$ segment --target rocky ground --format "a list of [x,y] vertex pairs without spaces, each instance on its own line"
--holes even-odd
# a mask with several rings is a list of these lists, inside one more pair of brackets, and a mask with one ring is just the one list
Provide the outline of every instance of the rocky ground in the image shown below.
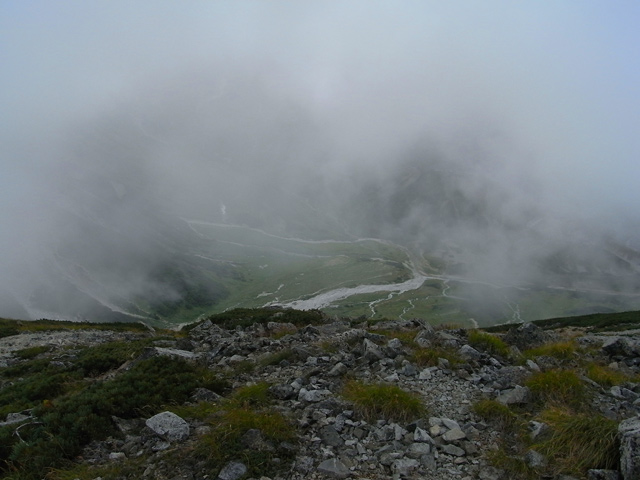
[[[228,374],[234,389],[267,382],[273,409],[288,418],[296,427],[297,442],[278,446],[277,453],[290,448],[292,461],[286,460],[276,478],[301,479],[348,478],[373,480],[395,478],[446,480],[497,480],[515,478],[513,473],[491,463],[491,453],[502,449],[504,430],[476,413],[473,407],[480,399],[493,399],[509,407],[524,409],[533,399],[524,381],[534,373],[559,367],[561,361],[550,356],[516,361],[518,351],[568,337],[610,368],[636,376],[640,368],[640,339],[637,332],[598,334],[582,330],[548,333],[528,323],[503,335],[510,348],[508,356],[470,345],[466,330],[436,330],[420,320],[382,322],[371,326],[330,318],[324,324],[299,327],[274,320],[270,323],[227,329],[206,321],[191,329],[185,337],[159,342],[143,354],[177,357]],[[88,445],[78,462],[97,467],[144,460],[141,479],[209,479],[235,480],[247,477],[247,467],[239,457],[214,471],[198,458],[184,455],[179,463],[167,460],[178,451],[189,451],[212,429],[209,423],[167,412],[146,418],[127,420],[114,418],[122,434]],[[617,470],[590,470],[587,479],[640,479],[640,384],[630,382],[606,388],[585,377],[593,407],[607,418],[620,422],[621,462]],[[395,385],[419,396],[427,411],[422,417],[396,422],[387,418],[368,418],[341,394],[347,380]],[[20,363],[14,352],[41,344],[53,347],[45,356],[70,345],[124,340],[151,334],[86,331],[20,334],[0,339],[0,367]],[[458,362],[439,357],[432,366],[420,365],[411,353],[417,348],[437,347],[455,353]],[[263,438],[261,430],[248,430],[242,440],[250,449],[277,451]],[[531,449],[521,460],[532,469],[546,465],[545,456]],[[191,403],[225,401],[213,392],[202,388],[193,395]],[[7,416],[3,425],[24,423],[30,412],[16,412]],[[580,478],[546,473],[538,478]],[[544,428],[539,423],[531,422],[532,430]]]

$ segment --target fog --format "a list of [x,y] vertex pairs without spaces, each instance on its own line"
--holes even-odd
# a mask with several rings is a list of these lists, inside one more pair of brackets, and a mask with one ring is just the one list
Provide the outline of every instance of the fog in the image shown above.
[[[24,317],[67,315],[69,299],[57,288],[71,277],[87,276],[86,292],[117,314],[132,296],[178,298],[182,292],[160,277],[164,264],[174,261],[175,249],[192,249],[197,241],[180,230],[179,218],[246,224],[284,235],[326,238],[380,237],[463,264],[465,276],[506,284],[544,282],[545,268],[558,252],[569,252],[576,263],[592,262],[598,270],[636,276],[638,265],[608,265],[605,246],[640,248],[640,65],[640,36],[637,32],[640,8],[635,2],[527,5],[504,1],[464,2],[206,2],[36,2],[3,2],[0,6],[0,105],[0,226],[0,315]],[[47,308],[26,307],[38,294],[48,297]]]

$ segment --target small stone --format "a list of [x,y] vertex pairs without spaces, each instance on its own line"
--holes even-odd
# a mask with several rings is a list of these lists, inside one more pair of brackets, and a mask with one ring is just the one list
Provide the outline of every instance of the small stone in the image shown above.
[[433,440],[429,434],[426,431],[419,427],[418,426],[414,432],[414,434],[413,438],[415,442],[427,442],[433,444]]
[[450,442],[463,439],[466,438],[466,435],[464,431],[463,431],[459,428],[453,428],[442,435],[443,440],[447,442]]
[[406,455],[411,458],[417,459],[424,455],[431,454],[431,446],[427,443],[412,443],[407,451]]
[[532,468],[544,468],[548,464],[548,460],[545,456],[534,450],[530,450],[525,453],[524,460],[527,465]]
[[469,345],[465,344],[459,349],[457,353],[463,358],[467,360],[478,360],[482,358],[482,354],[477,350]]
[[338,362],[328,373],[329,376],[341,376],[347,373],[348,369],[348,367],[342,363]]
[[451,455],[459,457],[464,456],[466,453],[463,449],[454,445],[450,444],[446,444],[441,447],[441,448],[443,452],[448,454]]
[[535,372],[540,372],[541,370],[539,366],[532,360],[528,359],[530,360],[527,360],[526,364],[529,369]]
[[325,389],[319,390],[307,390],[306,388],[302,387],[299,392],[298,397],[298,401],[305,401],[311,403],[316,403],[321,401],[325,399],[331,395],[330,391]]
[[343,462],[336,458],[330,458],[320,463],[317,469],[320,473],[337,478],[345,478],[350,475],[350,471]]
[[620,476],[618,471],[614,470],[596,469],[591,470],[587,471],[587,480],[620,480]]
[[238,480],[247,473],[247,467],[243,463],[237,462],[228,462],[223,468],[218,475],[217,480]]
[[340,447],[344,445],[344,441],[333,426],[327,425],[320,430],[319,435],[322,440],[324,444],[334,447]]
[[460,429],[460,425],[454,420],[446,418],[442,418],[441,420],[443,425],[448,429]]
[[391,466],[391,469],[394,474],[403,477],[409,476],[410,474],[420,466],[420,464],[417,460],[413,459],[402,458],[394,461]]
[[503,392],[497,397],[497,401],[505,405],[519,404],[523,404],[528,402],[530,397],[530,391],[528,387],[524,387],[517,385],[514,388]]
[[383,379],[386,381],[384,382],[395,383],[399,381],[399,377],[397,372],[394,372]]
[[182,441],[189,437],[189,426],[187,422],[177,415],[169,411],[165,411],[154,416],[146,420],[145,424],[158,435],[170,441]]
[[109,460],[114,461],[118,461],[125,460],[126,458],[126,454],[123,452],[111,452],[109,455]]

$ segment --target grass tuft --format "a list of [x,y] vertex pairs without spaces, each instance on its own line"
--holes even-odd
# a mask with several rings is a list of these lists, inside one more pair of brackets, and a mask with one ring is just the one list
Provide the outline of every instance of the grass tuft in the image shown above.
[[596,363],[591,363],[586,366],[586,376],[593,381],[605,387],[610,387],[621,384],[628,380],[628,377],[621,372],[617,371],[605,366],[600,365]]
[[271,398],[269,391],[270,384],[264,382],[263,382],[252,385],[244,386],[233,392],[229,399],[230,404],[234,406],[246,408],[247,407],[264,407],[271,403]]
[[555,369],[544,372],[539,372],[532,375],[525,383],[525,384],[539,401],[551,405],[565,405],[577,408],[583,407],[587,392],[585,385],[576,373],[570,370]]
[[577,351],[575,343],[572,341],[567,341],[565,342],[557,342],[546,344],[536,348],[526,350],[523,353],[524,358],[529,359],[533,359],[540,356],[546,356],[555,358],[561,360],[570,360],[575,357],[576,351]]
[[453,366],[463,363],[462,359],[460,357],[454,350],[440,347],[430,347],[426,348],[418,348],[414,350],[410,357],[410,358],[417,366],[424,367],[437,366],[440,358],[446,359]]
[[492,334],[476,330],[472,330],[468,332],[468,341],[470,345],[477,349],[482,350],[492,355],[498,355],[506,358],[509,354],[509,346],[500,338]]
[[509,408],[509,407],[495,400],[487,399],[482,399],[473,405],[473,409],[476,414],[485,419],[496,423],[503,428],[513,426],[517,421],[517,416]]
[[559,473],[580,474],[584,475],[588,469],[616,469],[619,459],[619,447],[617,437],[617,422],[608,419],[598,414],[575,414],[563,409],[554,408],[543,411],[540,417],[542,421],[549,425],[551,432],[543,441],[534,447],[538,451],[553,460]]
[[426,409],[422,403],[421,399],[418,395],[402,390],[399,386],[380,383],[374,384],[366,384],[353,380],[346,384],[342,393],[346,399],[354,403],[356,410],[368,420],[383,419],[406,422],[421,417],[426,413]]

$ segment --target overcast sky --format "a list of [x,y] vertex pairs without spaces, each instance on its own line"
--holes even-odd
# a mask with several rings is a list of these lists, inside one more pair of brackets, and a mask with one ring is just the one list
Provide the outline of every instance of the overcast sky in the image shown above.
[[4,1],[0,3],[0,182],[4,223],[21,221],[26,198],[38,193],[65,154],[62,146],[78,127],[136,103],[142,97],[146,107],[169,100],[175,89],[192,90],[188,80],[206,71],[207,84],[192,87],[204,105],[224,91],[225,80],[256,76],[274,98],[302,106],[329,144],[330,155],[323,167],[337,171],[348,166],[393,165],[393,155],[401,146],[420,138],[450,146],[473,140],[498,159],[505,171],[525,172],[543,182],[542,194],[560,209],[584,208],[602,217],[636,216],[640,195],[640,4],[634,1],[526,2],[500,1],[303,1]]

